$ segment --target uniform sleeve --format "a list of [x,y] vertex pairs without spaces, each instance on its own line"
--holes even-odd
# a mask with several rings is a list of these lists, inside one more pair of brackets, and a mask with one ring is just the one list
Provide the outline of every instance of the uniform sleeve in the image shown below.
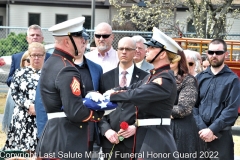
[[143,81],[144,80],[141,80],[137,82],[130,85],[131,86],[125,87],[127,86],[122,87],[118,86],[120,87],[116,87],[112,89],[116,91],[121,91],[133,89],[138,87],[142,85]]
[[156,80],[158,79],[159,80],[158,83],[154,82],[154,79],[153,81],[146,84],[143,84],[139,86],[139,83],[131,85],[130,88],[132,88],[124,91],[122,91],[116,92],[112,94],[111,93],[110,101],[123,102],[130,102],[137,106],[147,107],[147,105],[140,105],[142,104],[146,104],[150,102],[154,102],[162,100],[169,98],[172,94],[174,85],[173,86],[173,81],[167,78],[166,78],[158,77],[160,78],[156,78]]
[[59,90],[60,95],[62,103],[64,107],[64,111],[69,120],[76,122],[97,121],[101,120],[102,115],[95,111],[93,111],[84,106],[82,99],[80,87],[80,77],[79,73],[75,67],[70,66],[62,69],[56,78],[55,84],[57,89]]
[[198,93],[197,92],[197,87],[196,80],[192,77],[186,77],[187,79],[182,82],[182,87],[179,93],[178,100],[178,104],[173,106],[172,114],[173,118],[184,118],[184,117],[189,115],[192,113],[192,109],[194,106],[196,102]]

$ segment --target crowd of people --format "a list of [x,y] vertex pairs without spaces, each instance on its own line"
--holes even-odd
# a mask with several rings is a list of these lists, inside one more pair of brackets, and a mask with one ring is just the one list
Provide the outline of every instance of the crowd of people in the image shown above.
[[[228,54],[226,42],[221,39],[213,39],[209,44],[206,56],[203,60],[198,51],[184,50],[171,38],[154,26],[153,35],[149,41],[138,35],[131,37],[123,37],[118,41],[118,45],[115,50],[112,45],[114,38],[111,25],[105,22],[98,24],[95,29],[91,52],[85,53],[86,47],[90,38],[83,26],[85,17],[79,17],[52,26],[49,30],[55,38],[55,49],[52,55],[45,52],[41,27],[37,25],[32,25],[28,28],[27,39],[29,46],[27,51],[12,55],[12,64],[7,83],[10,88],[8,93],[3,122],[4,130],[7,134],[7,139],[2,151],[22,151],[29,154],[37,159],[82,159],[127,160],[134,159],[138,160],[165,159],[173,160],[184,159],[194,160],[199,159],[205,159],[234,160],[234,145],[231,130],[238,116],[238,107],[240,103],[240,84],[239,79],[223,61]],[[94,102],[105,101],[117,103],[116,109],[106,110],[89,109],[84,103],[84,98],[90,98]]]

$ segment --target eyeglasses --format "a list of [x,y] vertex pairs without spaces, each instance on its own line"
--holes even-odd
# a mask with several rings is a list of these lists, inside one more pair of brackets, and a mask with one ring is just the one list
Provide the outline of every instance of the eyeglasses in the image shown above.
[[109,38],[111,34],[102,35],[100,34],[95,34],[95,37],[99,39],[102,37],[104,39],[105,39]]
[[41,55],[30,55],[31,58],[41,58],[45,55],[43,54]]
[[226,52],[224,51],[214,51],[208,50],[208,54],[211,55],[213,55],[215,53],[217,55],[222,55],[222,54]]
[[30,59],[25,59],[22,61],[28,61],[26,62],[30,63]]
[[189,62],[188,64],[189,66],[193,66],[195,64],[193,62]]
[[137,50],[133,48],[118,48],[119,51],[124,51],[122,50],[128,51]]

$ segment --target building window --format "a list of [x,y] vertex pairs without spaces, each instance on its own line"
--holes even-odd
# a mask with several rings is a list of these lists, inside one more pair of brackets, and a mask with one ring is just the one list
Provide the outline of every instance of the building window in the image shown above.
[[195,33],[196,31],[195,30],[195,26],[193,24],[193,20],[190,20],[187,25],[187,32]]
[[[83,27],[87,29],[91,29],[91,16],[86,15],[82,15],[85,17],[85,21],[83,25]],[[94,27],[94,26],[93,25],[93,27]]]
[[29,22],[28,26],[35,24],[39,25],[40,26],[41,26],[40,21],[40,13],[29,13]]
[[66,21],[68,19],[68,15],[57,14],[56,17],[56,24]]

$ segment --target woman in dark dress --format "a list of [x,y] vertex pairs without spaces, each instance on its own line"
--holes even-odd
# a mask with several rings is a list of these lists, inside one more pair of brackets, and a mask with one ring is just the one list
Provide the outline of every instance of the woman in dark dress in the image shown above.
[[196,102],[198,93],[197,88],[197,81],[193,76],[189,74],[186,58],[183,52],[177,52],[181,56],[174,62],[172,62],[170,66],[174,73],[177,85],[177,96],[172,112],[172,120],[171,125],[173,133],[174,138],[176,143],[179,155],[179,159],[186,159],[191,160],[196,159],[200,159],[200,155],[203,150],[203,143],[200,139],[198,135],[198,130],[192,113],[192,109]]

